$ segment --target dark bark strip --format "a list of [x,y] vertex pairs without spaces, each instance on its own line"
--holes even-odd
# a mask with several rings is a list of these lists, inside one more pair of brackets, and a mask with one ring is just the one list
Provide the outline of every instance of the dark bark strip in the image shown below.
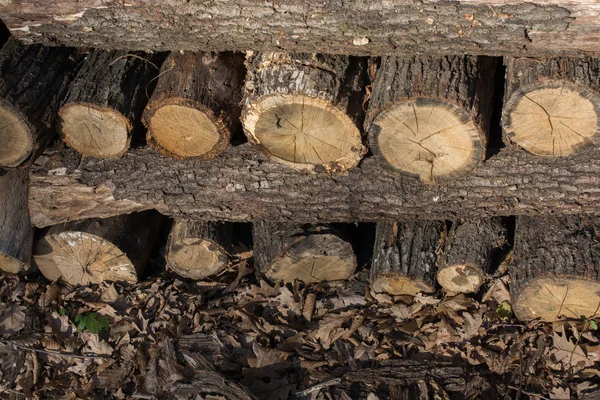
[[260,220],[297,222],[302,223],[376,221],[387,219],[451,219],[500,215],[596,213],[600,198],[600,152],[593,151],[585,162],[570,157],[547,159],[505,149],[468,175],[455,179],[450,184],[424,185],[411,178],[396,176],[383,170],[373,158],[364,159],[360,166],[341,176],[303,174],[269,160],[252,146],[243,145],[227,149],[222,156],[210,161],[175,160],[164,157],[149,149],[131,149],[123,158],[115,160],[79,160],[72,150],[57,153],[49,150],[31,171],[30,206],[35,226],[46,226],[58,221],[116,215],[146,208],[155,208],[165,214],[195,220],[255,221]]
[[0,8],[0,15],[11,30],[24,40],[54,45],[58,43],[78,46],[146,50],[201,50],[208,51],[243,50],[276,50],[363,55],[406,54],[462,54],[519,55],[580,54],[587,52],[600,52],[597,39],[600,34],[600,23],[594,15],[599,5],[593,0],[578,1],[572,0],[522,2],[515,0],[462,0],[450,2],[443,0],[398,0],[379,3],[294,0],[283,2],[263,2],[258,0],[216,1],[208,3],[144,0],[109,3],[99,0],[68,0],[49,4],[44,0],[8,0]]

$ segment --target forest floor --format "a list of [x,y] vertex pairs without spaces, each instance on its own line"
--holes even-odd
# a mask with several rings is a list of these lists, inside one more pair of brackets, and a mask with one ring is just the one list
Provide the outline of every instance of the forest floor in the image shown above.
[[220,398],[193,396],[187,389],[202,372],[189,364],[190,355],[201,355],[223,376],[246,387],[257,399],[384,399],[388,398],[483,399],[541,399],[600,398],[600,317],[581,320],[561,320],[552,324],[539,322],[521,323],[514,319],[510,304],[508,275],[499,274],[476,296],[438,294],[398,297],[373,293],[368,286],[368,270],[359,270],[352,280],[305,286],[301,284],[273,285],[255,278],[250,251],[235,260],[225,273],[211,281],[195,282],[179,280],[165,272],[131,287],[110,283],[76,288],[35,276],[26,278],[6,274],[0,276],[0,397],[13,399],[140,398],[147,399]]

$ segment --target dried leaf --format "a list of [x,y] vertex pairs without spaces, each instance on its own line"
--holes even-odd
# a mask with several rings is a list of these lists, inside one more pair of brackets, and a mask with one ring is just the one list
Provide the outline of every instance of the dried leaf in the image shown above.
[[550,399],[563,400],[570,400],[571,397],[569,388],[564,388],[556,387],[551,390],[550,395]]
[[21,306],[13,302],[1,311],[0,312],[0,335],[8,335],[16,333],[25,327],[25,312],[24,314],[25,307]]
[[553,341],[554,347],[553,354],[556,360],[565,366],[569,366],[578,369],[594,365],[594,362],[587,357],[580,346],[576,345],[569,339],[568,339],[563,326],[562,329],[562,335],[555,332],[553,335]]

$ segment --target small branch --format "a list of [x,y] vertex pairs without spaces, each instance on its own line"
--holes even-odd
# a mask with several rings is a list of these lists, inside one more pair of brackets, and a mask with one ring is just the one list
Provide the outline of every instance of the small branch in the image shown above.
[[330,380],[316,385],[301,391],[296,392],[295,396],[296,398],[300,398],[305,396],[311,393],[316,391],[320,391],[322,389],[330,386],[334,386],[340,383],[341,383],[341,378],[337,378]]

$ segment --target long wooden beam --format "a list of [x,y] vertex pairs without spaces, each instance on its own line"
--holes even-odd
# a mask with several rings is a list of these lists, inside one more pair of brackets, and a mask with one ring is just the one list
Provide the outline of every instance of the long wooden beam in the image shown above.
[[189,161],[169,159],[148,148],[132,149],[118,160],[80,160],[73,150],[47,150],[31,169],[29,202],[33,223],[39,227],[69,220],[96,217],[105,217],[152,208],[165,214],[188,219],[203,220],[254,221],[260,220],[293,221],[302,223],[376,221],[388,218],[437,219],[499,215],[515,215],[595,213],[600,202],[600,149],[579,157],[545,158],[533,156],[517,150],[504,149],[469,174],[441,184],[424,184],[410,177],[398,176],[384,170],[372,156],[363,160],[360,166],[343,175],[313,174],[303,173],[268,159],[259,151],[247,144],[229,148],[218,158],[208,161]]
[[359,55],[411,54],[476,54],[524,56],[600,54],[600,3],[594,0],[534,0],[527,2],[516,0],[394,0],[387,1],[295,0],[217,0],[208,2],[171,0],[132,0],[113,2],[102,0],[0,0],[0,16],[14,35],[29,43],[136,50],[278,50]]

